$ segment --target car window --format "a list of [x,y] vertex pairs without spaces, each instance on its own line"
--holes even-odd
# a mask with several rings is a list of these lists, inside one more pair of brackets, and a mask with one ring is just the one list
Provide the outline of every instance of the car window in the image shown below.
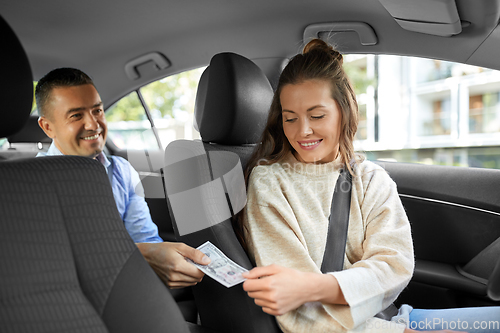
[[480,67],[438,60],[388,55],[346,55],[344,67],[354,85],[359,105],[360,119],[355,144],[356,149],[365,153],[369,159],[416,163],[500,169],[500,72]]
[[159,149],[158,143],[154,135],[151,124],[148,118],[145,110],[139,98],[138,92],[134,91],[123,98],[109,108],[106,113],[106,118],[108,125],[108,139],[112,141],[119,149],[145,149],[152,150]]
[[194,107],[196,94],[199,80],[205,68],[203,67],[173,75],[151,83],[141,88],[140,90],[149,110],[163,148],[164,148],[172,141],[178,139],[200,139],[199,132],[195,130],[193,125],[194,117]]
[[374,96],[376,84],[374,55],[348,55],[345,63],[344,64],[344,68],[346,71],[353,84],[358,103],[359,115],[358,132],[357,130],[355,140],[368,140],[370,136],[373,136],[374,114],[375,100],[375,96]]
[[108,137],[119,149],[155,150],[164,149],[171,141],[179,139],[199,139],[199,133],[194,129],[193,122],[194,103],[198,82],[204,68],[199,68],[167,77],[149,84],[127,95],[110,107],[106,112],[106,116],[108,124]]

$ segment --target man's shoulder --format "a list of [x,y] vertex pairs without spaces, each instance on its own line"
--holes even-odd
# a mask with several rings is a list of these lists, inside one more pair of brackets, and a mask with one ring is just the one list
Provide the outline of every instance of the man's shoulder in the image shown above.
[[131,166],[130,162],[124,158],[120,156],[114,155],[108,155],[106,156],[114,162],[112,163],[119,164],[129,165]]
[[106,156],[111,160],[112,160],[113,165],[113,169],[115,170],[124,177],[127,178],[135,177],[138,173],[131,163],[126,159],[120,156],[113,155],[111,156]]

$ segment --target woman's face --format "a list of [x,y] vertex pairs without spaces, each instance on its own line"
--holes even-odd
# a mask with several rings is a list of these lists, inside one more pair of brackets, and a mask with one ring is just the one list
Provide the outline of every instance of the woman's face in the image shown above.
[[341,120],[341,113],[337,103],[331,96],[332,95],[330,86],[328,82],[320,80],[310,80],[297,84],[292,84],[286,85],[282,88],[280,96],[282,111],[284,133],[290,143],[296,152],[295,156],[299,161],[307,163],[326,163],[335,160],[339,151],[339,143]]

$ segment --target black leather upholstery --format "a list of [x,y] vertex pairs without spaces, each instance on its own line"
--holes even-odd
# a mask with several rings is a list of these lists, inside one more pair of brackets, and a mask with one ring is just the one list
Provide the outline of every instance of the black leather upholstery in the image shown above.
[[[232,212],[233,207],[228,190],[231,181],[236,181],[233,177],[224,178],[224,173],[234,167],[234,160],[240,158],[242,164],[246,163],[260,137],[265,124],[273,93],[269,82],[261,70],[249,60],[239,55],[231,53],[222,53],[214,56],[201,78],[196,99],[195,114],[203,143],[185,140],[172,142],[166,149],[165,161],[171,163],[164,170],[167,196],[212,182],[222,180],[225,185],[227,204]],[[244,291],[240,284],[228,289],[206,276],[193,290],[202,325],[223,332],[245,333],[280,332],[274,317],[264,313]],[[242,266],[251,269],[252,264],[236,237],[230,217],[221,222],[193,233],[181,236],[180,240],[192,246],[196,247],[208,240],[214,244],[233,260]],[[206,214],[216,214],[224,209],[214,204],[213,195],[211,190],[201,195]],[[177,222],[169,198],[169,206],[174,226]],[[244,194],[244,182],[240,183]]]
[[237,54],[231,53],[219,53],[212,58],[210,64],[201,77],[198,88],[195,109],[195,118],[200,135],[203,141],[225,145],[234,145],[253,144],[258,142],[266,121],[273,94],[271,86],[267,78],[257,65],[248,59]]
[[0,137],[6,137],[20,130],[24,125],[30,113],[33,101],[33,82],[31,68],[25,52],[17,37],[4,19],[0,16],[0,43],[1,47],[0,58],[1,73],[0,84],[0,93],[2,97],[2,121],[0,121]]
[[200,80],[197,92],[195,107],[196,126],[205,145],[207,150],[216,150],[229,151],[237,154],[240,158],[243,169],[244,168],[256,144],[259,140],[266,123],[269,109],[273,95],[273,90],[267,78],[257,65],[250,60],[240,55],[233,53],[219,53],[212,58],[210,64],[204,72]]
[[[238,240],[232,226],[231,217],[220,219],[215,225],[210,222],[215,217],[222,216],[224,211],[229,211],[228,207],[234,208],[230,197],[227,193],[228,201],[221,204],[220,198],[224,196],[224,188],[202,187],[220,181],[224,183],[226,190],[233,187],[232,181],[238,181],[232,175],[226,178],[228,171],[235,167],[234,160],[238,161],[238,156],[230,152],[205,150],[204,154],[199,155],[200,149],[209,145],[194,141],[179,140],[171,143],[166,150],[166,160],[172,162],[164,170],[167,195],[169,199],[169,207],[175,230],[181,230],[185,227],[179,225],[181,219],[175,213],[180,210],[200,210],[200,215],[205,216],[204,229],[178,236],[178,240],[196,248],[208,240],[224,252],[227,256],[240,265],[248,269],[253,267],[247,255]],[[246,293],[240,284],[230,288],[223,286],[209,277],[205,277],[202,282],[192,288],[202,325],[221,332],[242,333],[279,332],[275,319],[262,311]],[[180,205],[173,198],[175,194],[190,192],[192,200]],[[243,174],[240,168],[241,187],[244,192]],[[188,219],[199,223],[199,219]],[[225,161],[232,164],[223,165]],[[214,160],[216,155],[218,160]]]

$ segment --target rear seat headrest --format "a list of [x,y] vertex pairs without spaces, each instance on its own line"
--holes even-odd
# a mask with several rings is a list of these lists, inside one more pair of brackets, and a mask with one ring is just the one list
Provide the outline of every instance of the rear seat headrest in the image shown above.
[[17,36],[4,19],[0,16],[0,46],[2,50],[0,53],[0,63],[2,76],[0,74],[0,93],[2,97],[2,106],[0,109],[0,138],[8,136],[20,130],[26,122],[30,114],[33,101],[33,80],[31,68],[26,54]]
[[221,53],[214,56],[200,79],[196,98],[195,109],[196,125],[203,141],[227,145],[253,144],[258,142],[266,123],[269,110],[273,96],[273,91],[268,79],[259,67],[250,60],[235,53]]
[[38,116],[30,116],[27,121],[24,127],[19,131],[12,135],[7,137],[10,143],[39,143],[37,142],[46,143],[50,143],[53,141],[45,133],[38,124]]

